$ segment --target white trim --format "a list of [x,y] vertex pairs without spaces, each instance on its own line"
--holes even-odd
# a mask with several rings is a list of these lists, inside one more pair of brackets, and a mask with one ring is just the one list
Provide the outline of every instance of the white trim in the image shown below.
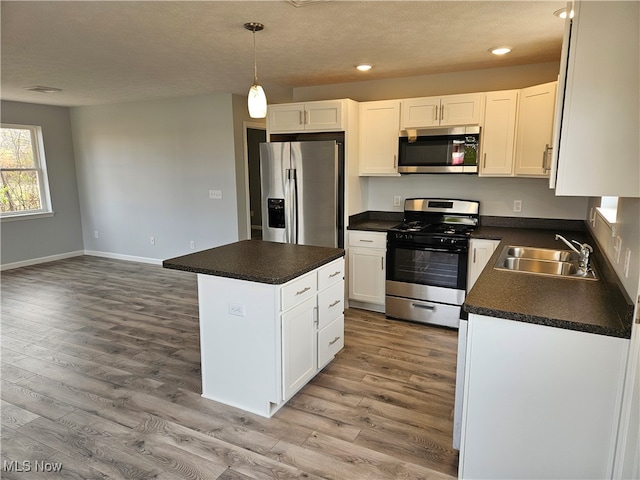
[[[243,129],[244,161],[245,191],[246,217],[248,238],[251,239],[251,217],[250,213],[251,209],[249,175],[248,153],[247,130],[249,129],[264,130],[266,134],[266,124],[256,123],[255,122],[243,121]],[[270,141],[267,134],[266,141]]]
[[9,221],[30,220],[40,218],[53,217],[56,213],[52,211],[48,211],[46,212],[29,213],[11,214],[6,214],[0,217],[0,222],[4,223]]
[[142,257],[129,255],[120,254],[109,252],[105,252],[89,250],[85,250],[83,254],[87,255],[120,260],[158,265],[162,265],[162,259],[158,259],[146,257]]
[[32,259],[4,264],[0,265],[0,271],[3,271],[23,267],[65,259],[78,256],[81,256],[85,254],[85,251],[79,250],[80,251],[70,252],[43,257],[36,258]]

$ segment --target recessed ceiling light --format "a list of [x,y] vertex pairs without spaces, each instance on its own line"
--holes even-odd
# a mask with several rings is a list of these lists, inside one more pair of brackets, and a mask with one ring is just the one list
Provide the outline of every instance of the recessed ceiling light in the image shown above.
[[[554,12],[554,15],[562,19],[566,19],[567,15],[567,11],[565,7]],[[571,10],[569,15],[571,19],[572,18],[574,17],[574,12],[575,11]]]
[[361,64],[356,66],[356,69],[360,71],[367,71],[371,69],[372,67],[372,65],[368,64]]
[[505,47],[497,47],[489,49],[489,53],[490,52],[495,55],[504,55],[510,52],[512,47],[508,47],[504,46]]
[[62,91],[62,89],[54,87],[51,87],[36,85],[37,86],[23,87],[27,90],[42,93],[56,93]]

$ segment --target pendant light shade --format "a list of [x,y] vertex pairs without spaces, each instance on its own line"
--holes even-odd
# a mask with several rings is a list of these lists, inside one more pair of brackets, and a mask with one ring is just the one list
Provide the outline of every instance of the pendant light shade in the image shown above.
[[244,28],[253,32],[254,52],[254,78],[253,85],[250,87],[248,95],[248,107],[250,118],[265,118],[267,111],[267,102],[266,95],[263,88],[258,84],[257,73],[256,48],[255,37],[255,32],[260,31],[264,29],[264,24],[255,22],[244,23]]

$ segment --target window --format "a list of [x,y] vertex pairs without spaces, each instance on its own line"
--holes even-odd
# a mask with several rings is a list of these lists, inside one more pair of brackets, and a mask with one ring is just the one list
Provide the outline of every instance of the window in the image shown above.
[[0,128],[0,175],[1,179],[0,202],[0,211],[2,218],[17,217],[51,212],[48,182],[46,172],[41,128],[36,126],[11,125],[3,124]]
[[617,217],[618,197],[601,197],[601,204],[598,210],[607,221],[611,224],[616,223]]

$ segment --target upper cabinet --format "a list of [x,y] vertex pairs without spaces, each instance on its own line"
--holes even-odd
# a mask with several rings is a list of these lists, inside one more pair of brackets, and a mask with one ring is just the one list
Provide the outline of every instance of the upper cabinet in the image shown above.
[[305,131],[327,132],[330,131],[341,131],[345,129],[346,122],[345,118],[347,109],[343,107],[344,100],[332,100],[330,101],[324,101],[300,103],[279,104],[269,105],[268,110],[268,129],[270,133],[297,133]]
[[553,136],[553,127],[556,97],[557,81],[518,90],[487,92],[481,136],[481,157],[479,176],[505,176],[548,177],[551,158],[551,147]]
[[559,100],[563,97],[556,114],[557,129],[554,138],[554,160],[549,186],[556,187],[556,195],[640,197],[640,166],[638,136],[640,129],[639,111],[640,3],[623,1],[601,2],[575,2],[573,20],[567,20],[561,65],[559,88]]
[[400,100],[392,100],[388,101],[376,101],[359,103],[359,136],[360,160],[359,171],[360,175],[383,176],[398,176],[397,162],[399,138]]
[[516,120],[519,90],[490,92],[486,93],[486,102],[481,135],[481,158],[479,169],[479,176],[511,176],[513,172]]
[[482,118],[483,94],[466,94],[464,95],[452,95],[440,97],[430,97],[406,99],[401,101],[401,129],[414,129],[439,126],[474,125],[480,125]]
[[556,97],[557,81],[522,89],[520,92],[515,157],[515,176],[548,177],[550,168],[551,155],[550,155],[553,139],[553,125]]

